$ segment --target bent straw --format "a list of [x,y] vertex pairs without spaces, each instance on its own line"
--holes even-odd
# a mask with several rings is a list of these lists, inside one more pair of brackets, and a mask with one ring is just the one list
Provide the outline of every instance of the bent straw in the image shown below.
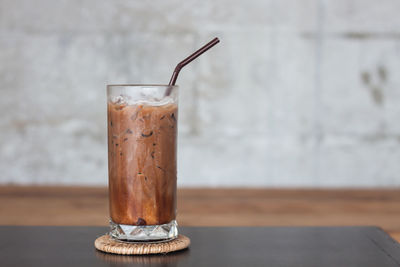
[[219,43],[219,38],[215,38],[186,58],[177,64],[170,80],[169,85],[165,94],[166,96],[170,95],[172,88],[175,84],[180,71],[182,68],[191,62],[205,52],[218,43]]

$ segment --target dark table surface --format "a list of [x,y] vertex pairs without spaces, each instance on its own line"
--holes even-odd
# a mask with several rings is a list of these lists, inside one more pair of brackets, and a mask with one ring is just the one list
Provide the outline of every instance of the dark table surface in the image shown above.
[[112,266],[305,266],[309,267],[316,266],[372,266],[376,267],[395,266],[400,266],[400,245],[379,228],[373,227],[181,227],[180,232],[190,237],[192,242],[190,249],[165,255],[141,256],[121,256],[100,252],[95,249],[93,243],[96,238],[107,231],[107,227],[34,227],[0,226],[0,266]]

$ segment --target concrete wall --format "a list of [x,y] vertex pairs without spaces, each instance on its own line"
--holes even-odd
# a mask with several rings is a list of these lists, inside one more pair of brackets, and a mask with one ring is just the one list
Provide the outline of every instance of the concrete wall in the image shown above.
[[250,1],[228,0],[186,0],[118,1],[76,0],[57,1],[45,0],[0,0],[0,172],[0,183],[43,184],[78,184],[103,185],[107,183],[105,85],[109,83],[167,83],[176,62],[217,35],[222,42],[183,70],[178,81],[181,87],[179,154],[179,184],[186,186],[400,186],[400,15],[400,2],[395,0],[256,0]]

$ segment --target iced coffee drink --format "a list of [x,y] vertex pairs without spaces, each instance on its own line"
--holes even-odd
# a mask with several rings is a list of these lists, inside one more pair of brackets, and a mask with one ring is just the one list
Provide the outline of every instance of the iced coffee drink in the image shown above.
[[176,217],[177,155],[177,118],[178,114],[177,97],[177,87],[173,86],[171,93],[166,97],[165,92],[169,86],[123,85],[110,85],[108,89],[108,138],[109,200],[111,227],[111,235],[115,238],[123,240],[159,240],[175,238],[177,234]]

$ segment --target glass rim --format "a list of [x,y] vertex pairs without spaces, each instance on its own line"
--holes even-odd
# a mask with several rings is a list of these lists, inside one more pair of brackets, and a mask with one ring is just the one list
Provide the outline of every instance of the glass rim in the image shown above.
[[152,87],[171,87],[176,88],[180,86],[176,85],[160,84],[159,84],[107,84],[107,88],[114,87],[139,87],[143,86]]

